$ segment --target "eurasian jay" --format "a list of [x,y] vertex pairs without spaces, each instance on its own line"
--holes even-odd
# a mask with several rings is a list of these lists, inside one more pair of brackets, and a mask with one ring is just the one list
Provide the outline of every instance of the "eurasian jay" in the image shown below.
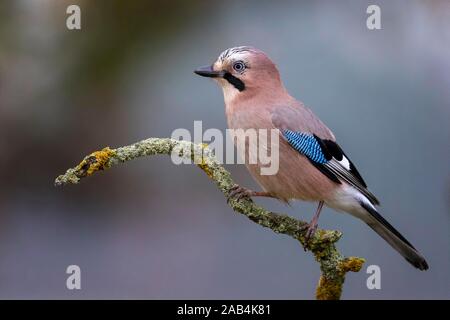
[[428,270],[428,264],[422,255],[389,223],[380,215],[376,208],[379,203],[378,199],[369,191],[365,182],[353,163],[336,142],[335,136],[330,129],[301,102],[289,95],[282,82],[277,67],[264,52],[252,47],[242,46],[225,50],[211,66],[200,68],[194,72],[200,76],[215,78],[223,90],[227,122],[230,129],[250,129],[263,130],[278,129],[280,137],[279,150],[279,169],[275,175],[260,175],[260,164],[245,164],[251,174],[265,191],[257,192],[241,187],[234,188],[229,196],[241,198],[245,197],[262,196],[273,197],[285,202],[296,199],[307,201],[318,202],[318,207],[307,231],[308,238],[315,232],[320,213],[324,204],[336,210],[348,213],[362,220],[383,238],[409,262],[415,267],[421,270]]

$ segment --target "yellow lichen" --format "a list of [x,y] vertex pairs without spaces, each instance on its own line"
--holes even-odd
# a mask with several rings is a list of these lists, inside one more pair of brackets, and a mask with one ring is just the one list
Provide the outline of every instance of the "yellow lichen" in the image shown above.
[[313,251],[314,255],[314,256],[316,260],[316,261],[320,262],[321,259],[327,255],[327,252],[322,250],[315,250]]
[[343,281],[336,280],[332,280],[328,279],[323,276],[321,276],[319,280],[319,282],[318,286],[316,290],[316,299],[319,300],[339,300],[341,295],[342,289],[342,283]]
[[108,168],[107,164],[110,159],[115,153],[115,151],[110,149],[108,146],[100,151],[93,152],[82,161],[76,168],[77,175],[82,176],[91,176],[94,172]]
[[208,176],[208,177],[212,179],[213,177],[213,173],[209,166],[206,163],[204,159],[202,159],[201,163],[198,164],[198,165]]
[[[338,266],[338,271],[337,276],[332,279],[329,279],[323,276],[320,277],[318,286],[316,290],[316,298],[319,300],[336,300],[340,299],[342,288],[344,281],[346,272],[359,272],[363,265],[365,261],[364,259],[356,257],[348,257],[341,261]],[[317,259],[317,253],[315,253]]]
[[[213,173],[208,164],[206,163],[205,158],[207,158],[203,155],[203,151],[202,153],[201,162],[197,164],[208,176],[209,178],[213,179]],[[204,151],[207,147],[208,149],[208,144],[204,143],[199,144]]]
[[354,272],[358,272],[361,270],[362,266],[365,262],[365,259],[356,257],[348,257],[341,262],[340,265],[341,272],[345,273],[350,271]]

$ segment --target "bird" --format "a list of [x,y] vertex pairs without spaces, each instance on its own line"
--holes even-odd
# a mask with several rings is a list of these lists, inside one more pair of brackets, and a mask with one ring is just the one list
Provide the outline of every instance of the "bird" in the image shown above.
[[363,221],[406,259],[412,265],[421,270],[428,270],[428,264],[425,259],[404,236],[391,225],[378,211],[379,201],[371,191],[353,163],[338,144],[332,131],[305,105],[290,95],[282,82],[278,68],[266,53],[252,46],[240,46],[227,49],[220,54],[213,64],[195,69],[194,74],[214,79],[222,89],[225,103],[225,112],[229,129],[277,130],[279,137],[279,168],[275,175],[262,175],[259,170],[263,164],[257,162],[252,164],[245,162],[247,169],[264,191],[255,191],[235,184],[228,196],[236,198],[269,197],[285,202],[299,200],[319,203],[307,230],[305,238],[309,239],[317,229],[319,217],[324,205],[337,211],[347,213]]

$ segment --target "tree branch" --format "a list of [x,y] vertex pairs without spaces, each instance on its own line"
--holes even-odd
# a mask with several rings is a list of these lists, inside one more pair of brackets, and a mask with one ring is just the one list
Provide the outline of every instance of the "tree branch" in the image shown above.
[[[346,273],[350,271],[359,272],[365,260],[357,257],[345,257],[336,249],[336,243],[342,235],[340,231],[335,231],[318,229],[313,237],[306,243],[305,238],[307,223],[282,214],[270,212],[246,199],[237,200],[233,198],[228,203],[234,211],[244,215],[254,222],[277,233],[285,234],[299,241],[304,249],[312,252],[321,269],[321,274],[316,291],[316,298],[326,300],[340,298]],[[210,149],[204,144],[198,144],[166,138],[150,138],[131,145],[115,149],[105,148],[101,151],[97,151],[87,156],[75,167],[67,170],[65,174],[57,177],[55,181],[56,186],[79,183],[82,178],[92,175],[97,171],[107,169],[115,165],[140,157],[152,155],[170,155],[176,151],[180,157],[193,160],[216,184],[225,196],[229,195],[230,190],[235,184],[230,174],[217,160]]]

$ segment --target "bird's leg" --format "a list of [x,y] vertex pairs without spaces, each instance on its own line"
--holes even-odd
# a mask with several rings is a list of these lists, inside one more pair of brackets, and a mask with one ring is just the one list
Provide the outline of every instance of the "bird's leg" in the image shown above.
[[227,197],[229,202],[232,198],[233,198],[237,200],[242,200],[240,199],[246,198],[251,201],[251,197],[257,196],[262,197],[274,197],[274,196],[267,192],[262,192],[254,191],[238,185],[234,185],[230,190],[228,197]]
[[322,201],[320,201],[318,205],[317,209],[311,221],[308,225],[308,227],[305,236],[306,241],[308,241],[314,234],[317,229],[318,225],[318,221],[324,202]]

